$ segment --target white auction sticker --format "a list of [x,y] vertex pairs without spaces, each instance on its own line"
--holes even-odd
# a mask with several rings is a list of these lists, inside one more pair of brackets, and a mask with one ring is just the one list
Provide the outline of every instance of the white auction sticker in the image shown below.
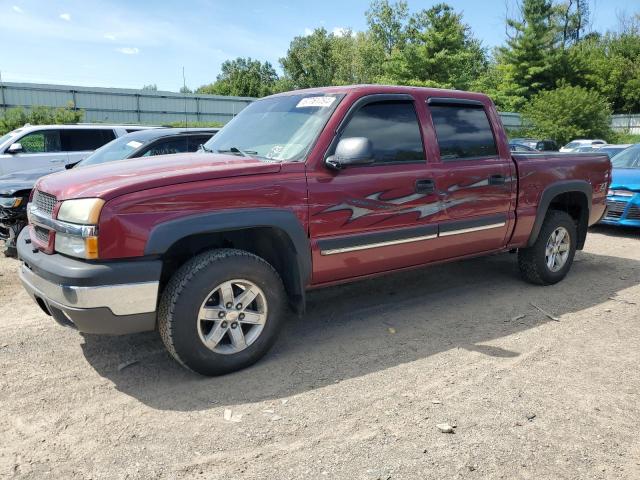
[[296,108],[313,107],[328,107],[332,105],[335,100],[335,97],[327,96],[319,96],[317,97],[309,97],[301,99],[296,106]]
[[127,143],[127,145],[135,149],[140,147],[140,146],[144,143],[133,140]]

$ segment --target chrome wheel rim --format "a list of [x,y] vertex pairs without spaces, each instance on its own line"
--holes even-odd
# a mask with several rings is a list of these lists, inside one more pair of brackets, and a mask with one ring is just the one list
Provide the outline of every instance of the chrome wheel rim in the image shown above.
[[557,272],[563,268],[566,263],[569,256],[570,246],[570,235],[566,228],[562,227],[557,227],[551,234],[546,243],[545,256],[546,265],[550,271]]
[[267,318],[267,302],[263,291],[257,285],[247,280],[237,279],[225,282],[217,286],[209,293],[199,309],[197,321],[197,328],[199,336],[205,346],[216,353],[223,354],[235,354],[247,348],[257,340],[262,332]]

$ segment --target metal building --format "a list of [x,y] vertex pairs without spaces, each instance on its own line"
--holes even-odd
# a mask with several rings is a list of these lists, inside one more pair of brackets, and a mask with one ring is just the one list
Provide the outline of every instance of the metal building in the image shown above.
[[237,97],[197,94],[186,94],[170,92],[128,89],[5,82],[0,85],[0,115],[8,108],[21,107],[28,109],[34,106],[64,107],[71,105],[85,111],[84,122],[91,122],[162,124],[183,122],[186,118],[188,122],[218,122],[225,123],[255,99],[248,97]]

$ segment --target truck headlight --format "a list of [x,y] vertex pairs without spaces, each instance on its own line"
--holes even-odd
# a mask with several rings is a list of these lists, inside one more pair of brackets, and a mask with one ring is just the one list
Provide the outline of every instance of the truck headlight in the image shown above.
[[79,199],[63,201],[58,212],[57,219],[61,221],[77,224],[86,225],[94,225],[98,223],[100,213],[105,202],[101,199],[95,198],[88,198],[84,199]]
[[19,207],[22,202],[23,199],[20,197],[0,197],[0,207],[7,208],[7,209]]
[[97,236],[91,236],[85,237],[56,232],[55,239],[55,251],[71,256],[88,259],[98,259],[98,240]]

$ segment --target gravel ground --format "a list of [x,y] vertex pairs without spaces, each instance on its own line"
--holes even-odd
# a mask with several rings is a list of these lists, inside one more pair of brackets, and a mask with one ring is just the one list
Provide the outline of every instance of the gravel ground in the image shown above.
[[[311,293],[307,317],[290,321],[273,351],[255,367],[220,378],[202,378],[181,368],[165,353],[157,334],[111,337],[84,336],[59,326],[41,312],[19,286],[16,260],[0,259],[0,478],[116,478],[440,479],[447,478],[563,479],[639,479],[640,475],[640,238],[636,232],[599,228],[591,231],[585,251],[578,253],[570,277],[555,287],[534,287],[519,280],[514,255],[505,254],[391,276]],[[454,433],[441,433],[437,424],[452,425]]]

